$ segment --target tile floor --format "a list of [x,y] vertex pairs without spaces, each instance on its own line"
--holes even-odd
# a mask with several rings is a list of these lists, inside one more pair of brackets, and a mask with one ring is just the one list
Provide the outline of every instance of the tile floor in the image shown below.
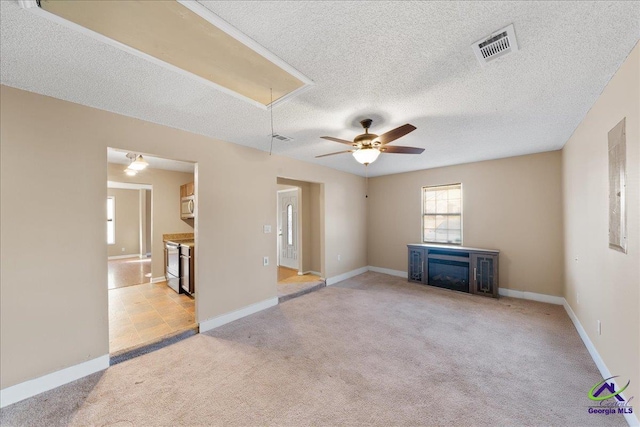
[[296,270],[280,266],[278,268],[278,281],[277,286],[278,296],[281,302],[294,296],[302,295],[311,289],[316,290],[322,288],[317,285],[324,285],[325,281],[319,276],[311,274],[307,274],[299,276]]
[[278,266],[278,284],[291,283],[297,283],[312,282],[320,280],[320,276],[312,274],[298,275],[298,270],[291,269],[286,267]]
[[157,283],[148,283],[109,290],[109,350],[111,354],[159,340],[163,337],[195,327],[195,302],[193,298],[183,294],[178,294],[167,286],[165,281]]
[[151,282],[151,258],[147,258],[141,259],[136,257],[131,258],[112,260],[108,260],[108,289],[111,289]]

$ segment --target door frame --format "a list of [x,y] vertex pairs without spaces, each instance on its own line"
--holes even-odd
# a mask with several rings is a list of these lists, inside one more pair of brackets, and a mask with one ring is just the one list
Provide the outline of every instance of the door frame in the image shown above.
[[[302,259],[303,255],[302,250],[302,241],[301,237],[302,223],[301,225],[302,217],[302,199],[301,201],[302,193],[301,188],[297,187],[290,188],[281,190],[277,190],[276,205],[277,203],[277,256],[276,265],[281,267],[281,231],[283,218],[280,203],[280,195],[283,193],[292,192],[296,192],[297,200],[296,236],[297,256],[296,260],[298,273],[299,275],[303,275],[302,266]],[[288,268],[293,268],[286,266],[282,266]]]

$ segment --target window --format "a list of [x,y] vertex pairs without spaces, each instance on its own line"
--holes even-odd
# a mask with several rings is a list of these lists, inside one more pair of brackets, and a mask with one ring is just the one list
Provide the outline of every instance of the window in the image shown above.
[[289,245],[293,245],[293,209],[291,204],[287,204],[287,244]]
[[107,244],[115,244],[115,198],[111,196],[112,197],[107,197]]
[[451,185],[423,187],[423,242],[428,243],[437,243],[462,244],[462,191],[461,184],[453,184]]

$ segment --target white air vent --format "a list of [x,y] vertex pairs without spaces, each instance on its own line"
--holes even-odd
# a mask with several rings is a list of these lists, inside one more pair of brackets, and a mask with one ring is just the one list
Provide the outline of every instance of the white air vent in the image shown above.
[[284,141],[284,142],[288,142],[293,140],[293,138],[289,137],[274,133],[275,134],[271,135],[275,140]]
[[482,66],[495,59],[513,52],[518,51],[518,47],[513,24],[495,32],[483,39],[476,42],[471,46],[478,60]]

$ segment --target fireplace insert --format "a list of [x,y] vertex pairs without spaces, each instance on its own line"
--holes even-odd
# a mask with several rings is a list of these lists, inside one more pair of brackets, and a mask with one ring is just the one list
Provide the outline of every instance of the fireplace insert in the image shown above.
[[429,258],[428,263],[428,284],[434,286],[465,292],[469,293],[469,263],[464,262]]

